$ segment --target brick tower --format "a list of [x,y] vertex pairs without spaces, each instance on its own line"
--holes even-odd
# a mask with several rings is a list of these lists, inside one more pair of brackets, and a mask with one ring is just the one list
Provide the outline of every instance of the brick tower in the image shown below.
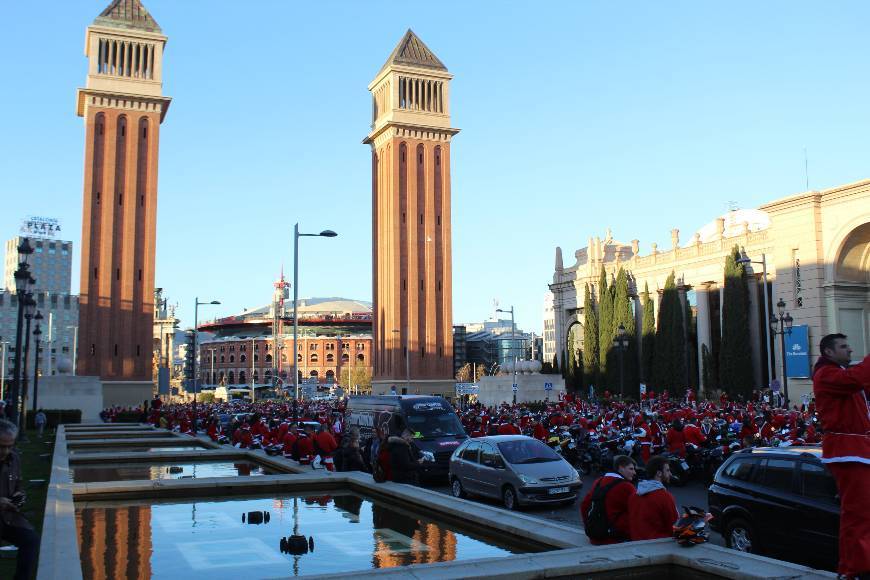
[[[451,223],[450,210],[450,141],[459,130],[450,127],[449,104],[449,82],[452,77],[443,64],[412,31],[408,30],[368,88],[373,96],[372,130],[364,141],[372,147],[373,215],[373,324],[374,360],[373,394],[389,393],[393,385],[399,392],[453,395]],[[406,385],[406,375],[410,377],[410,389]]]
[[171,99],[162,95],[162,55],[167,38],[139,0],[114,0],[87,29],[85,53],[89,60],[86,88],[77,91],[77,114],[85,118],[85,150],[80,305],[77,374],[99,376],[104,384],[105,404],[139,404],[152,394],[152,348],[153,332],[158,149],[159,129]]

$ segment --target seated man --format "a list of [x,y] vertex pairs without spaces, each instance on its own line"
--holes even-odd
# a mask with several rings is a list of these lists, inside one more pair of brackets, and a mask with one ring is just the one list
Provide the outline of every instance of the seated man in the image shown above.
[[14,448],[18,432],[17,427],[9,421],[0,419],[0,538],[18,547],[17,563],[14,579],[19,580],[26,580],[30,578],[37,562],[40,538],[31,525],[19,510],[25,501],[25,495],[21,488],[22,483],[20,458]]

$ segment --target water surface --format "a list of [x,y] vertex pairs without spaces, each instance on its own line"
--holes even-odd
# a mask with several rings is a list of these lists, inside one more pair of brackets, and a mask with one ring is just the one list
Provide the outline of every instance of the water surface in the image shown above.
[[140,462],[105,462],[70,466],[71,479],[77,483],[83,483],[113,481],[173,479],[270,475],[283,472],[273,470],[248,460],[234,460],[195,461],[183,460],[181,461],[161,461],[152,463]]
[[[500,556],[529,550],[505,545],[501,541],[458,530],[455,526],[354,494],[264,497],[226,500],[179,501],[91,502],[76,505],[76,520],[84,579],[131,578],[234,580],[347,572],[407,565]],[[295,534],[311,539],[314,550],[296,555],[282,552],[281,540]],[[256,512],[269,512],[262,524]]]

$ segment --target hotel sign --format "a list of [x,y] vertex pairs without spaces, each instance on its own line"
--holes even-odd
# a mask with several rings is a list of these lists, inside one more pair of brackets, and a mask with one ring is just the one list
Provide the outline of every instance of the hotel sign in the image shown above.
[[22,222],[20,233],[36,236],[45,237],[53,237],[61,232],[61,226],[59,220],[55,218],[51,218],[36,216],[28,216]]

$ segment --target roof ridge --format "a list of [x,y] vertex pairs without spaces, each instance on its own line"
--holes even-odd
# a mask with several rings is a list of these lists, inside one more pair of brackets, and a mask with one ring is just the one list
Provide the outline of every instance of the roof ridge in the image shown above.
[[393,64],[415,66],[438,70],[447,71],[446,67],[443,63],[413,31],[409,28],[396,46],[379,72],[381,72]]
[[95,19],[94,23],[114,27],[131,28],[144,30],[152,32],[161,32],[161,28],[141,2],[141,0],[112,0],[111,4],[101,12],[99,16]]

